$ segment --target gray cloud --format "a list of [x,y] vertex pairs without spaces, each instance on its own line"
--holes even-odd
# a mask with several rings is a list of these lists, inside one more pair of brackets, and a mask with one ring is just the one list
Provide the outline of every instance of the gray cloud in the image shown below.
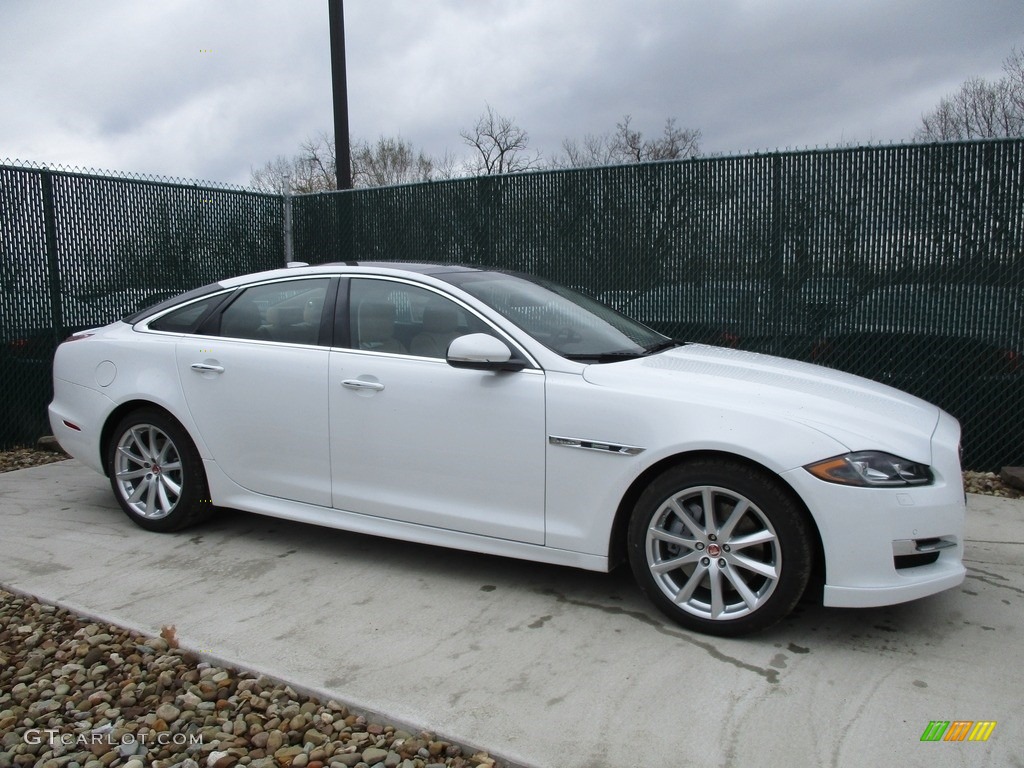
[[[352,135],[368,139],[399,134],[432,154],[466,151],[459,137],[488,103],[529,131],[534,146],[550,157],[565,138],[609,131],[628,112],[637,128],[655,134],[670,115],[684,126],[702,129],[704,151],[718,153],[842,143],[907,140],[924,113],[970,76],[999,77],[1002,59],[1024,42],[1024,19],[1018,0],[921,0],[833,3],[805,0],[699,2],[694,0],[440,0],[432,2],[348,0],[346,14]],[[0,61],[5,101],[0,120],[0,156],[245,183],[250,170],[279,154],[292,155],[306,136],[333,128],[326,1],[281,2],[266,0],[5,0],[0,6]]]

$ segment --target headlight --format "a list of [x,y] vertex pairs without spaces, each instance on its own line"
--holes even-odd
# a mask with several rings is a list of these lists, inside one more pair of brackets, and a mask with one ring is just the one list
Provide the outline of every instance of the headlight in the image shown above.
[[874,451],[858,451],[805,466],[805,469],[820,479],[830,482],[846,485],[866,487],[896,487],[930,484],[934,478],[928,466],[906,460],[890,454]]

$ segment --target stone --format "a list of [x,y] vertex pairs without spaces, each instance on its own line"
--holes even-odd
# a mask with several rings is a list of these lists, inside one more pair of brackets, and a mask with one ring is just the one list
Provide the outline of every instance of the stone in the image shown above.
[[227,752],[219,751],[214,750],[207,758],[207,764],[208,768],[229,768],[238,762],[238,757]]
[[273,755],[275,759],[282,768],[289,768],[297,756],[304,753],[302,747],[296,746],[290,746],[277,750]]
[[250,741],[253,746],[262,749],[267,747],[269,739],[269,733],[265,731],[254,734],[251,738]]
[[174,722],[179,717],[181,710],[169,703],[164,703],[159,706],[156,711],[157,718],[158,718],[168,723]]
[[362,753],[362,757],[363,761],[370,765],[372,765],[385,759],[388,754],[388,750],[375,747],[366,748]]
[[268,753],[273,754],[283,746],[285,739],[284,734],[277,730],[273,730],[269,732],[265,747]]

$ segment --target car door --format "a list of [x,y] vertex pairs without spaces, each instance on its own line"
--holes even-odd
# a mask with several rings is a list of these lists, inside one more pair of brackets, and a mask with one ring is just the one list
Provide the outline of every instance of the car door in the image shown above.
[[458,369],[448,365],[444,357],[449,341],[461,333],[495,330],[468,308],[430,288],[398,280],[368,277],[351,279],[347,303],[339,300],[339,334],[349,339],[348,348],[333,348],[330,357],[330,427],[333,503],[339,509],[401,521],[537,544],[544,542],[544,454],[545,450],[544,373],[533,366],[517,372]]
[[331,279],[327,278],[281,280],[253,286],[241,291],[200,335],[186,336],[176,346],[177,366],[183,392],[197,428],[216,463],[233,482],[255,493],[330,507],[331,499],[327,409],[328,346],[320,344],[321,315]]

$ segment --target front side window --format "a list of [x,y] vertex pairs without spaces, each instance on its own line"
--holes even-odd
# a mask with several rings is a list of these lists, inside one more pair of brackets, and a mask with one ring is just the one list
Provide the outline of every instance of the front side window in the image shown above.
[[242,290],[221,315],[218,335],[223,337],[305,344],[317,344],[329,278],[315,278],[306,280],[290,280],[253,286]]
[[486,330],[485,324],[457,303],[428,289],[391,280],[356,278],[351,280],[349,302],[350,346],[355,349],[445,359],[451,341],[462,335]]

